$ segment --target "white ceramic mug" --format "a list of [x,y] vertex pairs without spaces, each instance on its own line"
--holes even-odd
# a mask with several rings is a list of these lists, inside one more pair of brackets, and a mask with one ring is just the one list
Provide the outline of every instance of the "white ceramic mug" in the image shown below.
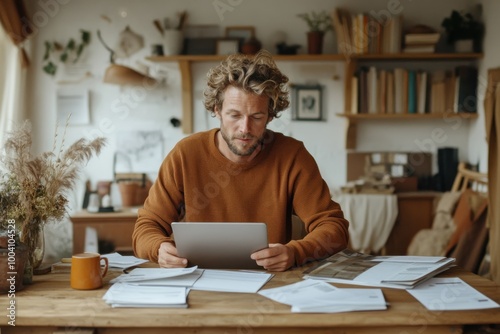
[[181,53],[182,52],[183,44],[183,35],[182,31],[173,29],[169,29],[171,30],[165,30],[163,36],[164,45],[163,49],[164,55],[177,55]]

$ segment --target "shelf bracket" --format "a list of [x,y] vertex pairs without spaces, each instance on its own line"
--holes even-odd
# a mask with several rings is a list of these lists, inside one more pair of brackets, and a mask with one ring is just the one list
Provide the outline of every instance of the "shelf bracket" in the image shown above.
[[192,89],[192,80],[191,65],[189,60],[178,60],[181,76],[182,111],[182,129],[184,134],[189,134],[193,133],[193,102],[191,93]]
[[357,123],[356,121],[351,119],[347,119],[346,139],[345,140],[346,149],[356,149],[357,139]]

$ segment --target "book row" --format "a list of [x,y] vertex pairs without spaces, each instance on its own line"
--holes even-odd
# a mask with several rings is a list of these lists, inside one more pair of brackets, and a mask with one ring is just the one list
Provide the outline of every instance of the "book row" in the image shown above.
[[361,67],[357,73],[351,78],[351,108],[350,113],[385,114],[397,113],[408,114],[443,113],[460,112],[475,113],[477,109],[477,91],[478,75],[477,68],[472,66],[459,66],[450,70],[425,71],[421,70],[413,70],[402,68],[396,68],[392,70],[380,69],[372,67]]

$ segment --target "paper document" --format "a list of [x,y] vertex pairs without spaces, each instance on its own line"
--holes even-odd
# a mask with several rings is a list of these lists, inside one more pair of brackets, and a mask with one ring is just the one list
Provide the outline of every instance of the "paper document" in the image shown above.
[[112,283],[126,283],[146,281],[182,276],[183,275],[191,274],[197,269],[197,265],[189,268],[138,268],[134,269],[127,274],[123,274],[110,281]]
[[110,287],[103,297],[104,301],[114,307],[172,307],[187,308],[187,292],[185,287],[162,287],[156,286],[152,287],[132,285],[125,283],[116,283]]
[[148,260],[140,259],[136,257],[132,256],[123,256],[120,254],[115,252],[115,253],[106,254],[101,256],[108,258],[109,267],[112,268],[116,268],[125,269],[129,268],[148,262]]
[[202,275],[195,283],[191,289],[198,290],[213,291],[228,292],[255,293],[274,276],[268,273],[262,272],[236,271],[224,270],[217,270],[205,269]]
[[466,283],[461,278],[432,278],[413,289],[408,291],[413,296],[428,309],[435,311],[458,310],[468,310],[494,308],[500,307],[497,303],[479,292]]
[[425,257],[419,257],[416,259],[412,256],[408,257],[406,263],[402,260],[406,257],[397,257],[397,261],[391,261],[386,257],[381,257],[381,261],[378,260],[379,257],[367,255],[349,250],[344,250],[322,261],[316,266],[309,269],[304,272],[304,278],[321,279],[330,282],[353,284],[371,286],[376,286],[406,289],[412,288],[423,281],[449,268],[454,265],[455,260],[451,258],[444,258],[440,260],[434,257],[430,257],[428,262],[424,262]]
[[339,289],[326,282],[315,280],[305,280],[300,282],[277,288],[261,290],[259,294],[278,302],[290,305],[292,312],[329,313],[369,310],[385,310],[387,306],[381,289]]

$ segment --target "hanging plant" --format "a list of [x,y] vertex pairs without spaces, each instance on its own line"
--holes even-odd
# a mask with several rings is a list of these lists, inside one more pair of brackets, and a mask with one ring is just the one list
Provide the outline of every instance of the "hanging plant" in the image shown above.
[[[55,75],[58,67],[56,63],[58,62],[65,63],[69,62],[76,63],[80,58],[86,46],[89,45],[91,38],[91,33],[88,31],[80,29],[80,41],[78,42],[72,38],[64,45],[56,41],[45,41],[45,50],[43,60],[44,62],[43,71],[50,75]],[[53,53],[58,56],[52,57]]]

